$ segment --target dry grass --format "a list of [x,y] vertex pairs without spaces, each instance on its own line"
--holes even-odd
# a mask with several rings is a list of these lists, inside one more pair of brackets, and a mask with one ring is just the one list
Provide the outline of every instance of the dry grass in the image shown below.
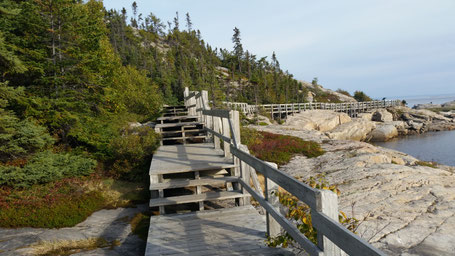
[[136,204],[146,202],[149,198],[149,193],[147,189],[145,184],[111,179],[102,179],[104,180],[93,181],[86,183],[84,189],[91,191],[100,191],[106,202],[107,208],[127,207],[131,207]]
[[103,238],[88,238],[90,239],[78,240],[64,240],[47,242],[41,242],[32,246],[34,250],[34,255],[44,256],[65,255],[69,255],[77,253],[82,252],[93,250],[99,248],[106,248],[110,247],[111,249],[115,246],[121,245],[119,244],[121,243],[117,240],[110,242]]

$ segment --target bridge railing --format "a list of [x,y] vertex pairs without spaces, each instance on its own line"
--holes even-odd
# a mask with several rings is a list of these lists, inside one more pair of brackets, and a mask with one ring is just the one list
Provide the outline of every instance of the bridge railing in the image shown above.
[[[273,237],[279,235],[284,229],[309,255],[343,255],[343,251],[350,255],[386,255],[347,229],[338,222],[338,202],[337,195],[331,191],[315,189],[287,174],[277,169],[276,165],[263,161],[249,154],[247,147],[241,144],[240,131],[239,112],[234,110],[212,110],[208,105],[207,91],[195,92],[190,92],[186,87],[185,92],[185,105],[193,109],[205,124],[207,131],[213,136],[214,148],[223,149],[226,157],[233,157],[240,168],[236,171],[236,176],[239,176],[240,189],[245,193],[249,193],[267,212],[267,231],[269,236]],[[280,210],[277,196],[278,186],[296,197],[311,208],[312,224],[318,232],[318,243],[314,244],[300,232],[294,223],[286,218]],[[265,177],[265,189],[264,194],[257,178],[257,171]]]
[[247,103],[237,102],[222,102],[229,107],[228,108],[240,111],[246,114],[252,114],[257,113],[258,109],[262,109],[269,113],[274,117],[275,114],[288,114],[297,113],[303,111],[317,109],[327,110],[331,110],[339,112],[361,112],[366,111],[371,109],[382,108],[402,105],[400,100],[378,100],[376,101],[357,102],[337,103],[324,103],[320,102],[304,103],[275,104],[251,105]]

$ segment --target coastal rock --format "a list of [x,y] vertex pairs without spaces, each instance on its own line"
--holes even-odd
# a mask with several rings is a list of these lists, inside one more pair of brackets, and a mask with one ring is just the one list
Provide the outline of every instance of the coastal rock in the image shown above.
[[148,211],[148,205],[137,205],[137,208],[121,208],[97,211],[90,216],[84,221],[73,227],[56,229],[32,228],[20,228],[14,229],[0,228],[0,255],[37,255],[33,246],[39,243],[62,241],[74,241],[83,240],[91,238],[103,238],[110,243],[116,241],[119,246],[114,246],[107,251],[103,249],[98,249],[88,252],[81,252],[81,255],[143,255],[145,248],[145,242],[136,235],[132,233],[130,221],[137,213]]
[[434,104],[428,103],[430,104],[418,104],[413,107],[413,109],[427,109],[436,108],[440,108],[442,107],[441,104]]
[[361,141],[366,139],[368,133],[369,133],[376,127],[375,123],[371,121],[367,121],[363,119],[355,119],[350,122],[340,125],[331,131],[326,133],[328,137],[332,139],[343,140],[352,140]]
[[257,115],[258,121],[260,123],[264,123],[268,125],[272,125],[272,123],[269,118],[266,117],[261,115]]
[[[337,184],[341,193],[339,197],[339,209],[347,214],[360,220],[360,224],[356,232],[361,237],[383,251],[388,255],[452,255],[455,249],[455,186],[454,168],[434,168],[416,165],[417,159],[401,152],[374,146],[365,142],[332,140],[322,139],[321,134],[314,131],[306,131],[305,139],[312,135],[315,140],[323,141],[322,147],[327,153],[315,158],[309,158],[302,156],[296,156],[287,164],[281,167],[282,171],[305,180],[324,173],[324,178],[328,184]],[[285,132],[290,135],[299,136],[299,131],[285,130],[280,127],[271,126],[267,131],[279,134]]]
[[364,113],[359,113],[357,116],[357,118],[363,119],[368,121],[372,121],[372,119],[373,113],[369,113],[368,112]]
[[442,103],[442,107],[447,108],[455,108],[455,100],[453,101],[447,102],[443,104]]
[[393,121],[393,115],[385,109],[377,109],[372,115],[372,121],[382,122]]
[[351,119],[348,115],[344,113],[340,113],[328,110],[311,110],[296,114],[293,116],[289,116],[285,123],[286,126],[291,127],[302,129],[317,130],[322,132],[329,131],[340,125],[351,121]]
[[394,125],[392,124],[386,124],[382,125],[378,125],[369,135],[369,140],[374,142],[375,141],[386,141],[397,136],[398,136],[398,131]]

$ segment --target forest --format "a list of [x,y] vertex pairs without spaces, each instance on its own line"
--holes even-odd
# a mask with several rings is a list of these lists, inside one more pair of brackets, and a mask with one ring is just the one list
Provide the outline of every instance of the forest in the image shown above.
[[[309,89],[305,88],[288,72],[281,69],[276,54],[272,53],[270,58],[257,56],[242,47],[240,30],[235,27],[232,35],[233,49],[216,49],[202,39],[201,32],[193,27],[189,12],[182,19],[177,12],[174,20],[166,23],[152,13],[147,14],[137,13],[137,6],[134,2],[130,10],[107,10],[101,1],[47,0],[31,0],[23,1],[3,0],[0,6],[0,224],[7,227],[30,226],[60,227],[74,225],[93,211],[114,204],[97,188],[108,181],[139,182],[147,179],[147,169],[153,152],[158,146],[159,137],[149,125],[132,126],[131,123],[145,123],[159,117],[163,104],[176,105],[182,101],[184,87],[188,86],[192,90],[208,89],[213,104],[219,106],[225,100],[264,104],[269,103],[304,102]],[[316,92],[321,101],[327,100],[323,94]],[[48,218],[62,216],[60,220]]]

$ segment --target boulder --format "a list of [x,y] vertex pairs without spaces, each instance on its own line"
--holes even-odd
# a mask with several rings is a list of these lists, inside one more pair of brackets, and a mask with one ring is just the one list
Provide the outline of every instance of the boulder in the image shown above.
[[453,101],[447,102],[443,104],[442,103],[442,107],[446,107],[444,108],[450,107],[454,107],[455,109],[455,100]]
[[358,118],[369,121],[372,121],[372,115],[374,114],[370,113],[359,113],[357,116]]
[[341,125],[340,125],[331,131],[326,133],[327,136],[332,139],[343,140],[353,140],[360,141],[365,140],[367,136],[376,126],[374,122],[361,119],[356,119],[352,121]]
[[261,115],[257,115],[258,121],[258,123],[264,123],[268,125],[272,125],[272,124],[269,118],[266,117]]
[[308,111],[302,112],[293,116],[289,116],[286,121],[285,125],[296,129],[300,129],[317,130],[323,132],[329,131],[340,125],[351,121],[351,119],[348,115],[344,113],[340,113],[329,110],[312,110]]
[[393,121],[393,115],[385,109],[377,109],[372,115],[372,121],[383,122],[389,121]]
[[379,125],[370,133],[369,137],[370,141],[386,141],[397,136],[398,136],[398,131],[394,125],[390,124],[385,124],[383,125]]

